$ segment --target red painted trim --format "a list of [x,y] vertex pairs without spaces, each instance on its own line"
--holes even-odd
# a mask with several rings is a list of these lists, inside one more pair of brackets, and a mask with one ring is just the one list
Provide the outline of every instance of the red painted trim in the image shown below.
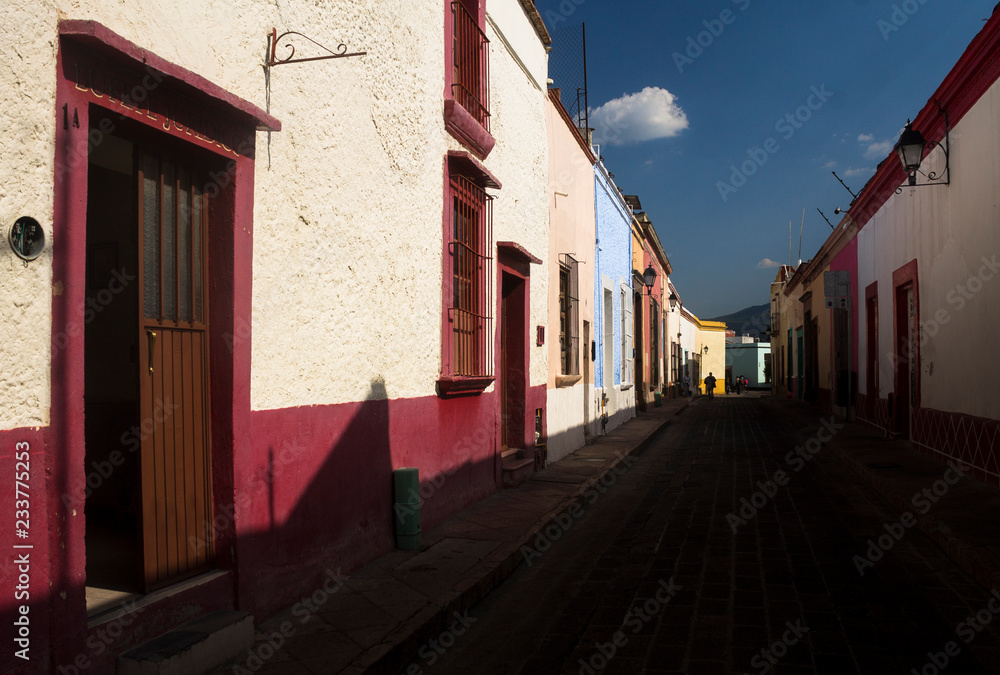
[[[917,259],[914,259],[892,272],[893,302],[893,353],[898,358],[894,368],[894,393],[898,393],[898,381],[900,370],[906,366],[899,365],[902,360],[899,356],[902,336],[899,335],[897,313],[899,309],[897,305],[899,290],[908,284],[912,284],[915,310],[915,316],[913,321],[916,326],[920,326],[920,301],[918,279]],[[921,378],[920,373],[920,344],[919,335],[914,338],[914,357],[918,374],[912,394],[914,403],[913,407],[914,411],[920,407],[921,398],[920,393]],[[897,401],[895,405],[903,405]]]
[[[878,334],[879,330],[878,313],[878,282],[874,281],[865,288],[866,320],[866,389],[868,397],[878,397],[880,389],[879,384],[880,367]],[[872,323],[869,306],[871,305],[875,314],[874,327],[874,335],[869,335]]]
[[495,392],[446,400],[433,395],[409,399],[386,399],[385,385],[374,378],[364,401],[257,411],[250,414],[246,446],[240,447],[240,460],[235,469],[235,488],[238,499],[241,587],[247,588],[240,607],[263,618],[316,589],[327,568],[348,573],[395,548],[392,471],[403,466],[419,469],[422,529],[426,531],[497,490],[501,483],[494,433],[497,425]]
[[479,158],[484,159],[488,156],[494,147],[496,142],[495,138],[460,104],[452,98],[447,98],[444,103],[444,118],[446,130],[454,137],[472,150]]
[[96,53],[112,57],[118,61],[127,60],[138,66],[152,68],[186,89],[189,93],[221,103],[250,119],[242,122],[252,121],[258,130],[281,131],[280,121],[252,104],[219,87],[201,76],[168,61],[149,51],[134,44],[96,21],[66,19],[59,22],[59,35],[84,45]]
[[537,264],[541,264],[542,260],[528,251],[521,245],[515,242],[509,241],[497,241],[498,252],[508,255],[523,262]]
[[449,150],[446,154],[448,158],[450,166],[458,170],[473,174],[479,184],[485,187],[500,190],[502,186],[499,180],[485,167],[475,158],[465,151]]

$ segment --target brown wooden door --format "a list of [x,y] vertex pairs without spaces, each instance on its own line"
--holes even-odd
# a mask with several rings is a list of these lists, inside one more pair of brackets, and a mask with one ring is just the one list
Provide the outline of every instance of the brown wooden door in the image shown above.
[[197,171],[189,165],[150,153],[141,153],[139,162],[140,292],[140,394],[143,429],[153,428],[151,433],[143,433],[141,448],[142,529],[144,581],[147,591],[204,570],[212,565],[214,552],[209,416],[207,272],[207,196],[202,192]]

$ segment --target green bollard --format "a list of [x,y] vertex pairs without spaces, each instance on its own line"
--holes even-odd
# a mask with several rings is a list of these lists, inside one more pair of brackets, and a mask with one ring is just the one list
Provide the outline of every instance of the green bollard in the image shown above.
[[419,470],[415,468],[400,468],[393,471],[394,494],[395,502],[394,507],[396,540],[398,548],[404,550],[419,550],[422,543],[420,511],[421,507],[419,491]]

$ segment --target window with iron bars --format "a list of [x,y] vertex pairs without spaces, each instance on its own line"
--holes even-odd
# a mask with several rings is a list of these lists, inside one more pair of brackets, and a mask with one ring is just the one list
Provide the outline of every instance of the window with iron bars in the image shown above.
[[468,378],[491,378],[493,374],[493,318],[491,306],[493,296],[492,217],[492,197],[480,186],[465,175],[453,174],[450,179],[452,218],[452,228],[448,244],[450,269],[446,277],[451,279],[451,292],[448,301],[448,314],[450,345],[447,375]]
[[579,375],[579,336],[578,332],[579,314],[578,283],[578,261],[568,254],[560,254],[559,259],[560,345],[560,352],[561,374],[566,375]]
[[[451,4],[453,16],[453,55],[452,96],[488,133],[490,116],[489,107],[489,41],[478,22],[478,3],[456,0]],[[475,15],[466,4],[471,4],[475,10]]]

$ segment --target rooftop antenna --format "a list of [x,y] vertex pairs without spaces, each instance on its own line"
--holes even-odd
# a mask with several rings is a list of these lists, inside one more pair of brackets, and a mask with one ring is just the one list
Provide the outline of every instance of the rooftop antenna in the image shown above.
[[[817,210],[824,219],[830,225],[831,229],[835,229],[835,227],[829,220],[822,211],[818,208],[817,209]],[[835,213],[839,213],[839,208]]]
[[803,209],[802,221],[800,225],[800,240],[799,245],[798,260],[800,266],[802,262],[801,255],[802,236],[803,234],[805,209]]
[[837,175],[835,171],[830,172],[832,173],[846,190],[851,194],[853,199],[857,199],[857,195],[850,190],[850,189]]

